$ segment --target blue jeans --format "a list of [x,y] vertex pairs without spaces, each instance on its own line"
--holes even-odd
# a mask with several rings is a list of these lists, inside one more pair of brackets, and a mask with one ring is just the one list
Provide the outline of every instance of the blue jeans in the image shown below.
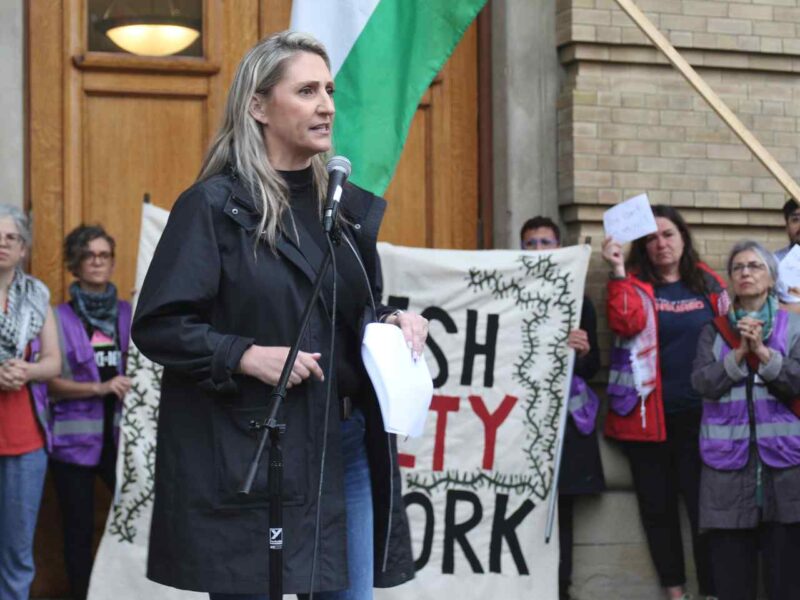
[[[349,586],[347,590],[314,593],[314,599],[323,600],[371,600],[373,591],[373,511],[369,468],[364,440],[365,432],[365,418],[361,410],[355,410],[350,418],[341,423],[341,430],[344,467],[344,484],[347,518],[347,547]],[[209,600],[268,600],[267,594],[236,594],[212,593]],[[300,600],[308,598],[308,594],[298,594]]]
[[0,456],[0,599],[5,600],[28,600],[30,586],[34,577],[33,541],[46,470],[47,458],[44,449],[16,456]]

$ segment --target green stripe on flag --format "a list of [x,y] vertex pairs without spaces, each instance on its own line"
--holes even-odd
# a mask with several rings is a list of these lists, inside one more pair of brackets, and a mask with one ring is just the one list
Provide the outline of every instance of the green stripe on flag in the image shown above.
[[467,29],[487,0],[381,0],[344,62],[336,77],[336,113],[334,139],[337,153],[347,156],[353,164],[352,182],[379,194],[384,192],[392,177],[419,102],[433,79],[442,67]]

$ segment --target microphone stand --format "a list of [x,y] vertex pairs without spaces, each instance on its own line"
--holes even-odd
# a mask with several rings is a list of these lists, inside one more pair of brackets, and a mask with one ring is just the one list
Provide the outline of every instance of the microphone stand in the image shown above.
[[[251,420],[250,429],[254,431],[260,431],[260,436],[255,454],[250,464],[245,481],[239,495],[249,495],[255,480],[267,441],[270,442],[268,453],[269,541],[269,600],[281,600],[283,593],[283,506],[282,502],[283,462],[281,443],[281,436],[285,431],[287,425],[279,423],[277,417],[278,411],[286,396],[287,385],[299,350],[301,341],[308,327],[313,309],[320,295],[323,279],[332,261],[331,246],[329,245],[319,270],[313,283],[312,293],[302,313],[301,324],[294,342],[290,348],[279,379],[270,397],[268,416],[262,421]],[[340,242],[340,233],[336,226],[326,232],[332,243],[338,246]]]

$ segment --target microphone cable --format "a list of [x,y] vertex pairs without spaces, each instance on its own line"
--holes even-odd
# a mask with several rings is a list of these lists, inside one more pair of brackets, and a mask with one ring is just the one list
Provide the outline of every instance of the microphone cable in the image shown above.
[[322,499],[327,449],[327,442],[329,430],[329,414],[332,389],[336,333],[337,307],[337,272],[336,257],[330,235],[325,235],[326,240],[331,257],[331,268],[333,277],[332,290],[331,323],[331,337],[329,349],[328,372],[326,387],[322,448],[320,459],[320,476],[317,494],[317,503],[315,516],[314,539],[309,585],[309,600],[313,600],[314,594],[314,583],[316,572],[316,565],[319,546]]

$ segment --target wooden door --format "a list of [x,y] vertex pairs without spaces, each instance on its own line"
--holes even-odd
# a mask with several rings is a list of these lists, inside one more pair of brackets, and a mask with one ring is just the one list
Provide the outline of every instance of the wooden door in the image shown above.
[[[85,0],[38,0],[27,3],[28,97],[28,202],[35,221],[31,271],[49,286],[55,303],[64,300],[71,278],[63,264],[62,242],[65,234],[80,223],[101,223],[117,241],[115,281],[122,297],[130,298],[134,283],[142,200],[146,192],[155,204],[169,209],[179,193],[195,180],[206,145],[216,129],[230,81],[241,56],[263,36],[288,27],[292,0],[242,0],[230,1],[204,0],[203,57],[151,59],[122,54],[87,51],[87,4]],[[476,248],[478,244],[478,38],[474,24],[421,101],[394,179],[385,194],[390,204],[380,238],[397,244],[446,248]],[[36,541],[37,576],[32,597],[59,597],[67,594],[62,558],[58,508],[48,481]],[[98,487],[97,534],[101,533],[110,496]]]

